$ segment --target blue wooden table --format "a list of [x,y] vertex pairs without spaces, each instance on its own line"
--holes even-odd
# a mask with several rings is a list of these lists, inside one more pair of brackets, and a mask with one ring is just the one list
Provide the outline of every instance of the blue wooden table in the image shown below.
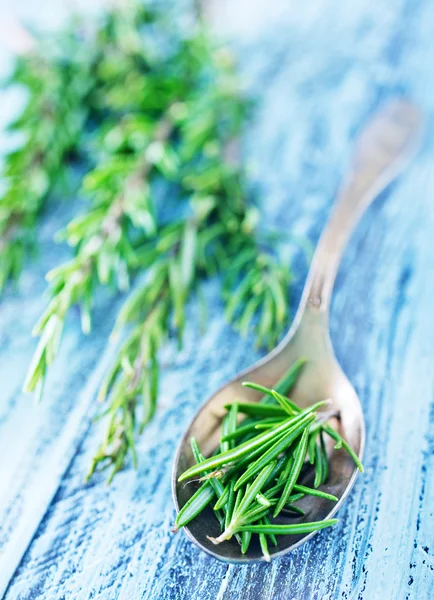
[[[434,4],[429,0],[343,0],[220,2],[214,18],[232,40],[246,84],[258,100],[256,117],[245,138],[245,157],[252,165],[252,184],[262,193],[266,222],[316,242],[349,157],[354,133],[378,104],[390,96],[404,94],[416,101],[427,114],[427,132],[421,153],[406,174],[372,206],[350,242],[336,285],[331,318],[332,339],[339,359],[361,398],[367,424],[366,473],[360,476],[333,529],[322,532],[292,554],[269,565],[228,566],[202,553],[181,534],[170,533],[174,517],[170,486],[171,459],[183,430],[199,404],[221,384],[259,357],[249,342],[241,341],[223,320],[217,281],[205,287],[212,314],[206,334],[200,337],[194,304],[190,308],[185,349],[179,357],[173,348],[167,348],[160,406],[156,419],[138,444],[139,470],[125,469],[108,488],[103,475],[83,484],[83,477],[102,432],[89,424],[95,412],[94,392],[114,350],[104,344],[121,299],[101,297],[91,340],[80,335],[77,314],[71,315],[61,353],[49,379],[43,404],[37,407],[20,389],[35,342],[28,335],[44,305],[44,272],[69,254],[51,243],[52,234],[70,216],[68,203],[45,218],[41,234],[42,259],[27,269],[18,292],[9,290],[0,305],[0,591],[7,599],[82,600],[91,598],[129,600],[249,600],[434,599],[434,220]],[[15,10],[43,22],[61,3],[45,0],[39,3],[17,3]],[[295,307],[307,269],[302,260],[296,260],[299,282],[293,290]]]

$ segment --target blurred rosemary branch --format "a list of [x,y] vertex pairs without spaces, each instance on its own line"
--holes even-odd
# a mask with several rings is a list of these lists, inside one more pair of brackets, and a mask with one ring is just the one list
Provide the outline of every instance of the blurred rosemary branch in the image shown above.
[[35,250],[35,238],[37,220],[51,192],[60,186],[64,188],[68,178],[68,160],[77,150],[80,138],[88,117],[87,98],[91,84],[88,61],[83,62],[84,57],[80,46],[74,38],[74,32],[67,30],[60,40],[54,39],[49,43],[30,50],[27,54],[17,57],[13,71],[6,82],[7,86],[19,86],[26,91],[26,101],[20,115],[9,125],[8,130],[21,138],[21,144],[5,157],[3,169],[2,194],[0,198],[0,294],[9,279],[17,279],[21,273],[26,255]]
[[[75,33],[66,35],[69,59],[57,50],[48,60],[45,54],[22,57],[11,80],[27,87],[29,103],[15,125],[26,135],[26,143],[6,158],[6,175],[17,173],[16,181],[28,188],[13,188],[14,180],[0,201],[0,229],[14,232],[0,248],[1,282],[18,275],[29,239],[34,240],[37,220],[49,193],[69,167],[71,151],[80,156],[86,170],[79,193],[88,200],[86,207],[57,235],[74,249],[74,258],[48,272],[50,300],[33,333],[40,338],[23,387],[41,395],[48,368],[57,354],[67,314],[73,305],[79,305],[83,333],[91,332],[92,306],[99,287],[107,285],[120,292],[128,291],[131,279],[140,276],[133,292],[127,298],[116,320],[115,333],[123,336],[120,350],[100,389],[99,398],[103,406],[100,417],[107,420],[106,434],[90,467],[89,476],[97,469],[111,468],[110,480],[130,456],[136,465],[136,438],[153,416],[157,405],[159,372],[158,350],[174,331],[182,345],[186,305],[201,279],[220,274],[223,280],[223,296],[227,318],[245,335],[253,327],[258,345],[273,347],[288,322],[288,289],[291,277],[288,267],[281,262],[277,247],[258,227],[260,212],[248,195],[244,170],[228,157],[232,144],[240,137],[249,117],[250,105],[240,91],[232,59],[226,50],[216,46],[201,23],[187,34],[154,7],[131,4],[107,12],[93,32],[76,24]],[[43,185],[22,177],[27,163],[43,173]],[[174,211],[168,211],[164,195],[157,191],[163,181],[167,194],[177,199]],[[47,82],[50,77],[60,86],[56,96]],[[33,73],[35,62],[43,64],[44,74]],[[46,112],[45,97],[50,97],[50,112]],[[41,148],[31,141],[41,138]],[[70,90],[66,104],[61,99]],[[52,131],[52,139],[41,131]]]

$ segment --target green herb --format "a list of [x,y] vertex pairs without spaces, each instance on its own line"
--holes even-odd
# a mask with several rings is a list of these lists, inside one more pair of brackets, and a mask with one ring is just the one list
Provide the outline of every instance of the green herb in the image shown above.
[[289,512],[296,513],[301,516],[304,516],[306,513],[299,507],[291,503],[287,503],[287,504],[282,510]]
[[[110,9],[95,22],[76,22],[56,40],[56,50],[52,54],[39,45],[19,59],[11,82],[25,86],[29,96],[28,104],[14,126],[27,138],[22,146],[6,158],[6,190],[0,202],[0,290],[7,280],[18,275],[28,249],[33,243],[40,213],[61,182],[69,196],[77,193],[77,184],[67,174],[79,156],[82,176],[79,192],[86,203],[56,238],[71,245],[73,257],[47,274],[50,302],[33,330],[39,341],[23,387],[41,396],[45,379],[58,352],[66,320],[73,306],[79,306],[83,333],[91,333],[93,308],[101,287],[107,286],[118,294],[134,288],[119,313],[111,339],[121,338],[118,351],[99,391],[100,417],[106,421],[106,433],[90,467],[89,476],[99,469],[110,468],[110,480],[130,456],[136,465],[136,439],[156,412],[160,371],[159,350],[174,335],[182,345],[186,305],[198,290],[200,282],[217,274],[223,277],[222,292],[228,320],[244,335],[252,331],[259,346],[273,347],[289,322],[288,293],[292,275],[280,257],[277,240],[259,227],[261,213],[247,192],[245,172],[230,155],[248,121],[251,103],[241,93],[232,58],[226,49],[217,46],[199,22],[192,32],[185,32],[172,14],[167,16],[153,4],[130,3]],[[177,198],[175,210],[167,210],[167,198]],[[232,438],[223,440],[224,450],[233,447]]]
[[[279,545],[278,544],[276,536],[272,533],[270,534],[268,534],[268,536],[273,544],[275,546]],[[264,516],[262,520],[262,523],[265,525],[270,525],[270,519],[266,516]]]
[[[264,403],[275,400],[274,395],[276,394],[289,394],[300,375],[307,361],[304,357],[298,359],[276,384],[273,390],[271,390],[259,384],[251,382],[243,382],[243,385],[262,392],[265,396],[259,402]],[[293,402],[292,407],[296,413],[299,409]],[[290,400],[286,397],[286,401],[291,404]]]
[[[297,493],[292,495],[287,499],[287,503],[290,504],[299,500],[303,498],[306,495],[303,493]],[[330,499],[335,500],[334,496]]]
[[[264,533],[259,533],[259,540],[262,553],[264,558],[267,562],[271,562],[271,558],[269,552],[266,534]],[[264,527],[268,527],[268,525],[264,525]]]
[[305,459],[307,447],[308,433],[308,428],[305,427],[299,443],[293,455],[293,463],[288,477],[285,482],[285,486],[278,503],[274,511],[273,516],[276,517],[288,501],[288,499],[299,476]]
[[237,403],[232,404],[228,413],[224,419],[222,426],[222,433],[223,435],[220,447],[221,452],[229,450],[233,445],[232,441],[223,438],[231,435],[235,432],[237,425],[237,416],[239,411],[239,407]]
[[309,495],[320,497],[334,501],[338,501],[336,497],[320,490],[313,489],[303,485],[297,484],[294,485],[294,490]]
[[323,425],[323,431],[326,433],[336,441],[335,449],[339,449],[343,447],[348,453],[351,457],[357,466],[360,471],[363,472],[363,466],[358,456],[351,447],[342,437],[342,436],[328,424]]
[[242,542],[241,545],[241,552],[243,555],[247,553],[250,543],[252,536],[252,532],[248,531],[243,531],[241,535]]
[[[252,534],[258,534],[259,544],[265,561],[271,560],[268,542],[277,545],[276,535],[306,534],[333,525],[338,521],[333,519],[316,522],[277,524],[269,520],[284,515],[286,519],[305,517],[305,511],[297,503],[307,495],[337,503],[338,497],[316,487],[326,483],[328,474],[328,458],[323,436],[324,432],[337,441],[335,450],[344,449],[353,458],[356,466],[363,471],[360,460],[340,434],[327,423],[326,415],[317,412],[329,401],[321,401],[303,410],[280,392],[255,384],[245,383],[249,387],[264,393],[266,398],[273,398],[278,402],[277,406],[262,403],[255,405],[260,408],[276,408],[281,411],[280,416],[267,417],[269,413],[251,410],[252,403],[236,402],[225,406],[229,412],[223,419],[221,449],[207,460],[201,455],[199,460],[179,477],[180,481],[205,473],[205,482],[187,503],[187,510],[181,509],[176,522],[178,528],[178,519],[186,525],[186,516],[192,520],[207,506],[209,492],[206,487],[214,479],[223,487],[213,510],[225,508],[225,520],[220,520],[221,535],[209,538],[213,543],[218,544],[236,535],[243,554],[247,553],[251,543]],[[315,469],[314,488],[301,484],[300,479],[308,477],[307,466],[313,463]],[[282,379],[291,387],[297,382],[294,373],[301,374],[300,362]],[[266,425],[268,429],[245,441],[241,436],[255,434],[255,425]],[[237,423],[233,416],[239,412],[249,415],[247,425],[242,421]],[[223,478],[223,484],[215,478],[219,473]],[[228,448],[224,443],[232,443],[234,447]],[[198,456],[198,450],[193,450],[194,456]],[[249,406],[246,412],[242,406]],[[197,493],[204,489],[203,495]]]
[[178,514],[175,524],[175,530],[186,525],[198,515],[210,502],[214,496],[214,491],[210,483],[208,482],[199,488],[184,506]]
[[89,117],[88,99],[91,87],[90,73],[92,66],[92,57],[84,53],[78,31],[67,30],[61,39],[53,38],[50,43],[41,43],[37,48],[35,40],[30,50],[17,58],[14,69],[6,84],[17,86],[27,95],[26,103],[20,115],[9,125],[8,130],[22,140],[16,148],[4,157],[3,182],[4,188],[0,197],[0,294],[9,279],[18,279],[27,256],[35,251],[36,229],[38,219],[50,196],[68,191],[68,185],[72,185],[67,159],[78,151],[80,137]]
[[[281,417],[286,415],[286,411],[277,406],[264,405],[256,403],[244,403],[236,402],[235,404],[237,407],[239,412],[247,415],[268,417],[279,416]],[[228,404],[223,408],[229,409],[234,404]],[[225,432],[224,437],[229,434]]]
[[222,436],[222,441],[229,441],[237,439],[243,437],[247,434],[254,433],[262,426],[268,426],[265,428],[269,428],[269,426],[273,426],[279,422],[279,418],[272,417],[258,421],[256,420],[246,425],[237,427],[232,433],[228,434]]
[[[224,489],[222,493],[214,507],[214,510],[218,510],[222,508],[226,505],[228,501],[229,495],[230,486],[228,484]],[[217,481],[219,481],[217,479],[213,478]]]
[[241,526],[238,530],[239,532],[243,532],[247,531],[251,533],[259,533],[279,535],[293,535],[309,533],[332,526],[338,522],[338,519],[330,519],[317,522],[283,525],[253,525]]

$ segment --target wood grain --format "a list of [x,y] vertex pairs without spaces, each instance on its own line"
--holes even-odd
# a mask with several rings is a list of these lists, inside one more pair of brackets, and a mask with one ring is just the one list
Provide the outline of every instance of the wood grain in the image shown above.
[[[87,427],[92,408],[92,373],[99,361],[108,323],[101,321],[91,342],[82,343],[74,317],[43,405],[37,409],[17,392],[32,348],[27,334],[42,305],[42,265],[26,274],[20,296],[10,295],[0,308],[1,329],[0,466],[1,495],[0,512],[2,550],[26,546],[19,528],[25,523],[29,547],[9,584],[6,599],[57,599],[244,600],[425,599],[434,597],[434,406],[433,389],[434,323],[434,193],[433,150],[434,5],[427,0],[352,0],[319,0],[309,3],[275,2],[268,19],[254,18],[267,13],[265,0],[251,3],[250,25],[226,3],[220,20],[227,23],[246,83],[259,99],[256,118],[245,140],[245,157],[257,167],[252,184],[263,196],[267,222],[316,241],[351,151],[353,135],[377,104],[391,95],[406,94],[419,103],[428,116],[428,132],[423,150],[409,171],[369,211],[351,241],[338,277],[332,308],[332,338],[339,359],[361,398],[367,423],[366,472],[358,481],[333,530],[320,532],[311,542],[270,566],[238,567],[222,564],[199,552],[182,534],[169,533],[174,516],[170,492],[171,461],[177,441],[196,408],[216,387],[258,357],[251,345],[239,339],[224,322],[216,281],[206,287],[211,317],[206,335],[199,335],[195,304],[191,305],[186,347],[176,361],[173,348],[166,351],[161,405],[156,419],[139,443],[139,471],[125,470],[108,489],[102,476],[85,486],[82,479],[101,432]],[[295,306],[307,268],[299,256],[295,266],[301,278],[294,291]],[[8,565],[8,556],[2,551],[0,565]]]

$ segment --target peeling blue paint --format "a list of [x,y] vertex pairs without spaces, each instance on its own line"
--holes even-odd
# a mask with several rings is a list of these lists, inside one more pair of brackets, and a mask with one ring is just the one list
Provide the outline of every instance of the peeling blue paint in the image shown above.
[[[101,353],[120,299],[104,297],[92,340],[82,340],[76,315],[70,317],[64,345],[40,409],[18,391],[33,347],[28,334],[43,305],[44,271],[60,257],[48,239],[63,215],[48,216],[42,241],[45,260],[26,272],[19,294],[10,291],[0,306],[0,456],[7,459],[0,461],[0,587],[9,583],[6,600],[114,600],[333,600],[339,598],[367,600],[423,600],[434,597],[434,417],[433,388],[434,324],[434,173],[432,169],[434,137],[427,134],[424,149],[406,175],[382,195],[363,220],[350,243],[337,279],[331,318],[331,332],[337,355],[360,395],[367,422],[366,469],[340,513],[337,527],[324,531],[289,556],[272,564],[241,567],[221,564],[199,551],[181,534],[170,533],[174,515],[169,485],[173,452],[185,426],[201,402],[221,384],[258,357],[257,351],[231,331],[223,320],[216,281],[204,289],[211,307],[209,329],[201,338],[193,305],[190,309],[185,348],[179,358],[168,348],[161,403],[156,419],[138,444],[139,470],[125,469],[108,489],[103,475],[84,485],[83,477],[101,432],[89,427],[98,372],[105,368]],[[428,0],[331,0],[308,3],[256,0],[244,12],[234,3],[221,1],[219,11],[229,10],[225,23],[230,30],[248,86],[259,98],[257,117],[245,140],[246,158],[257,166],[252,184],[264,197],[265,217],[270,224],[306,235],[316,242],[351,152],[353,135],[379,102],[402,90],[420,104],[434,123],[434,4]],[[38,18],[53,5],[59,14],[59,2],[40,0]],[[293,306],[298,303],[301,281],[294,288]],[[296,270],[306,274],[306,264],[299,258]],[[38,12],[28,4],[26,15]]]

